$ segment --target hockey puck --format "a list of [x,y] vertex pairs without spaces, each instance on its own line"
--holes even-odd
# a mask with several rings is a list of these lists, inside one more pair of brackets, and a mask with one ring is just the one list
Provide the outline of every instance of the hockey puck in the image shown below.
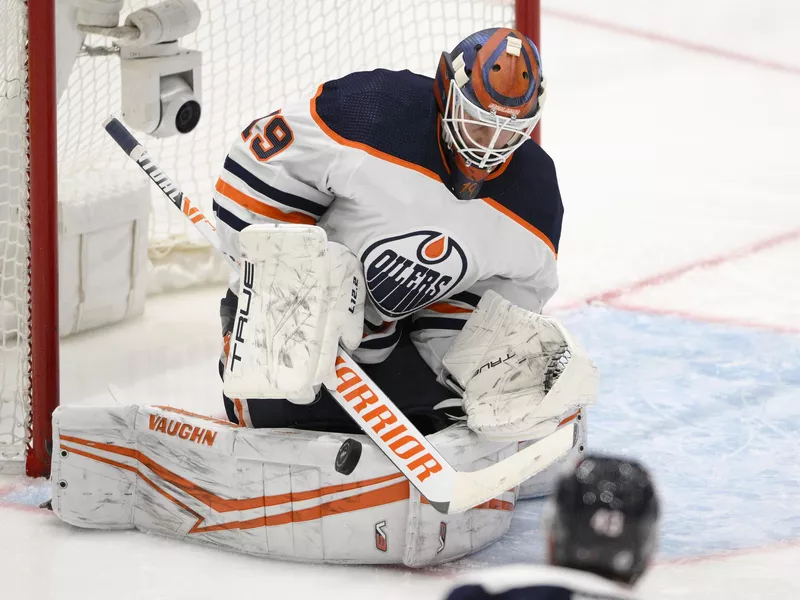
[[362,453],[362,444],[358,441],[349,437],[341,445],[337,453],[334,467],[336,471],[342,474],[347,475],[351,474],[358,464]]

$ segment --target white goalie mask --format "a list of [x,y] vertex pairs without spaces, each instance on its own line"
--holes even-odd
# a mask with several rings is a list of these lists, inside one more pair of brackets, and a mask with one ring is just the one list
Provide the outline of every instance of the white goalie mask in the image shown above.
[[466,161],[467,166],[490,170],[504,163],[516,149],[529,139],[540,119],[546,95],[543,81],[538,108],[534,116],[527,118],[518,118],[514,116],[501,116],[496,109],[489,111],[483,109],[469,100],[455,80],[451,80],[444,113],[442,120],[444,140]]
[[476,32],[459,43],[453,51],[442,53],[434,82],[434,92],[439,112],[443,150],[450,178],[448,186],[459,199],[476,198],[482,182],[511,156],[530,136],[540,119],[545,99],[545,87],[538,51],[532,41],[519,31],[506,28],[493,28]]

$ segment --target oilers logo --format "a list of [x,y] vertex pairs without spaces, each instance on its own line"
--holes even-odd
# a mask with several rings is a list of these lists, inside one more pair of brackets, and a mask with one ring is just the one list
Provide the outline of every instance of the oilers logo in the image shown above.
[[368,292],[376,308],[388,318],[398,318],[408,315],[451,294],[453,289],[460,283],[466,274],[468,262],[464,250],[452,237],[441,231],[423,230],[385,238],[369,243],[361,254]]

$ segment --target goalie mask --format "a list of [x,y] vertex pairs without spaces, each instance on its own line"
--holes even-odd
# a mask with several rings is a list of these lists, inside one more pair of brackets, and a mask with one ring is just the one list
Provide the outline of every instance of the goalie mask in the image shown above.
[[443,51],[435,78],[434,90],[439,112],[441,143],[450,177],[449,187],[459,199],[471,199],[477,196],[483,181],[529,138],[540,117],[545,98],[545,90],[539,53],[532,41],[519,31],[507,28],[492,28],[477,32],[462,41],[449,53]]

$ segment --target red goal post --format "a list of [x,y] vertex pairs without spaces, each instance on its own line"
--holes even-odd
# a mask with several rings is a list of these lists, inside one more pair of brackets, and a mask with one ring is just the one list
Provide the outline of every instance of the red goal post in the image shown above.
[[[542,52],[540,34],[540,21],[541,11],[540,0],[516,0],[515,5],[515,20],[516,28],[520,30],[532,40],[541,53]],[[537,143],[541,143],[541,120],[533,132],[532,137]]]
[[[58,252],[58,174],[68,175],[76,169],[75,157],[100,165],[118,158],[120,168],[131,168],[117,149],[107,152],[100,125],[110,112],[119,112],[119,98],[100,96],[97,90],[114,90],[115,58],[80,57],[72,68],[64,94],[56,93],[60,50],[56,52],[56,28],[61,26],[53,0],[0,0],[0,39],[5,53],[0,57],[0,327],[0,472],[12,465],[34,477],[50,475],[51,415],[59,401]],[[176,168],[176,140],[142,139],[194,197],[209,198],[211,185],[194,172],[218,172],[226,142],[202,130],[211,124],[228,134],[271,103],[304,93],[307,86],[352,70],[382,66],[432,72],[439,52],[474,30],[497,25],[516,26],[539,45],[540,0],[431,0],[402,9],[395,0],[197,0],[204,15],[197,33],[181,44],[204,51],[204,98],[210,99],[197,133],[184,135],[181,144],[191,146],[204,161],[191,172]],[[320,35],[337,50],[320,62],[303,55],[304,37],[270,50],[270,55],[286,58],[270,76],[269,91],[257,102],[259,109],[239,103],[243,94],[224,96],[224,88],[235,89],[227,63],[250,52],[241,40],[252,25],[256,32],[282,17],[286,30],[308,27],[307,36]],[[183,223],[164,220],[155,207],[163,202],[156,198],[150,241],[154,261],[196,241],[188,238]],[[409,39],[407,44],[386,43],[387,56],[380,56],[380,42],[389,34]],[[127,0],[123,13],[151,4],[154,0]],[[284,80],[295,78],[297,83],[274,92]],[[103,85],[93,86],[86,78],[107,78]],[[215,107],[226,108],[230,114],[215,115]]]
[[[0,34],[5,54],[0,83],[0,116],[3,132],[0,155],[0,231],[6,240],[0,247],[1,284],[0,289],[0,324],[3,328],[0,340],[0,437],[0,462],[10,466],[21,450],[25,457],[25,471],[32,476],[48,476],[50,468],[51,414],[58,404],[59,388],[57,213],[57,188],[55,74],[55,29],[53,0],[31,0],[18,3],[17,12],[10,10],[10,0],[2,0],[5,4]],[[28,22],[36,23],[36,27],[27,27]]]

